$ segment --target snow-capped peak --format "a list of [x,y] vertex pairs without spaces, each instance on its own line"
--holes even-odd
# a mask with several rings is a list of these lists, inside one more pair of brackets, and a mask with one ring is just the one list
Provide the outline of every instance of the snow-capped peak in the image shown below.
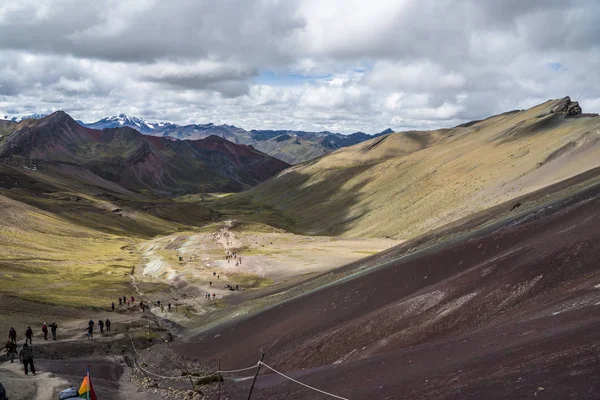
[[10,116],[6,115],[1,118],[1,119],[8,120],[15,122],[20,122],[24,120],[31,119],[40,119],[48,115],[49,114],[45,114],[35,113],[34,114],[24,115],[16,115]]
[[150,123],[139,117],[132,116],[122,113],[117,115],[104,118],[94,123],[84,124],[87,127],[95,129],[117,128],[124,127],[130,127],[137,130],[142,133],[149,134],[160,128],[173,125],[173,124],[166,122]]

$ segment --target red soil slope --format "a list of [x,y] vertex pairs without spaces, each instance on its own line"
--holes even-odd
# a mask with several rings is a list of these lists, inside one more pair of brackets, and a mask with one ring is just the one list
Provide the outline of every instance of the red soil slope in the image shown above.
[[[228,368],[237,368],[255,363],[261,351],[266,351],[266,363],[309,384],[351,399],[504,399],[509,398],[590,399],[600,396],[600,187],[594,186],[568,199],[540,208],[504,225],[401,258],[382,267],[292,300],[258,314],[204,333],[192,342],[179,345],[178,351],[212,362],[219,356]],[[312,399],[328,398],[269,373],[259,377],[255,399]],[[245,398],[250,380],[227,386],[229,398]],[[397,250],[400,255],[411,245],[406,245]]]

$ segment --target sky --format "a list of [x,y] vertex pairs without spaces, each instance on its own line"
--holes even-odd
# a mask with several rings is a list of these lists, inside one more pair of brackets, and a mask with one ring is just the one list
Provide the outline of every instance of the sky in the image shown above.
[[530,107],[549,99],[567,96],[580,102],[584,112],[600,112],[600,1],[594,0],[393,0],[94,0],[0,0],[0,116],[24,115],[62,110],[88,123],[110,115],[125,113],[154,121],[170,121],[176,123],[226,123],[249,129],[283,129],[374,133],[389,128],[401,130],[445,128],[506,111]]

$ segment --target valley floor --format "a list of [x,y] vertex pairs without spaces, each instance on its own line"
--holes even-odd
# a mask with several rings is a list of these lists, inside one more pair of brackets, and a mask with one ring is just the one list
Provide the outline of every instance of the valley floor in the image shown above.
[[[25,328],[32,325],[39,375],[25,377],[17,366],[0,357],[0,381],[8,388],[10,400],[56,398],[51,392],[80,383],[89,363],[100,399],[215,398],[217,387],[213,384],[197,386],[203,394],[188,395],[191,384],[185,373],[194,373],[194,380],[215,370],[219,361],[225,370],[254,366],[263,351],[266,364],[300,381],[347,399],[503,399],[507,398],[592,399],[600,397],[600,185],[597,170],[522,198],[494,208],[398,245],[390,239],[364,240],[297,236],[261,224],[228,220],[196,228],[180,225],[151,239],[96,232],[80,225],[54,219],[47,213],[0,198],[5,204],[1,247],[3,254],[0,287],[0,327],[15,326],[21,344]],[[314,399],[327,397],[261,368],[252,399]],[[225,374],[222,399],[246,399],[255,369]],[[88,320],[112,319],[112,332],[89,341],[84,334]],[[41,340],[40,324],[55,321],[59,324],[59,341]],[[118,296],[135,296],[134,305],[117,305],[113,313],[109,303]],[[27,228],[33,232],[29,246],[11,238],[11,234],[23,235]],[[67,283],[59,287],[42,273],[54,270]],[[85,284],[76,297],[78,275]],[[214,300],[202,299],[206,290],[216,295]],[[241,290],[225,290],[224,284],[239,285]],[[118,274],[106,274],[107,265],[113,265]],[[238,253],[229,262],[224,258],[228,251]],[[139,301],[150,305],[150,311],[141,311]],[[7,209],[24,218],[13,221]],[[68,251],[69,258],[59,259],[60,251]],[[19,291],[19,284],[33,290]]]

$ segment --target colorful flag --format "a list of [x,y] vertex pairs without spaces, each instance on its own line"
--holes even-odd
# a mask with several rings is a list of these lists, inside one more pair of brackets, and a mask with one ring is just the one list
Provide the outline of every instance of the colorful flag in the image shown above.
[[78,391],[79,398],[83,398],[93,400],[97,400],[97,398],[94,391],[93,386],[89,377],[89,372],[84,379]]

